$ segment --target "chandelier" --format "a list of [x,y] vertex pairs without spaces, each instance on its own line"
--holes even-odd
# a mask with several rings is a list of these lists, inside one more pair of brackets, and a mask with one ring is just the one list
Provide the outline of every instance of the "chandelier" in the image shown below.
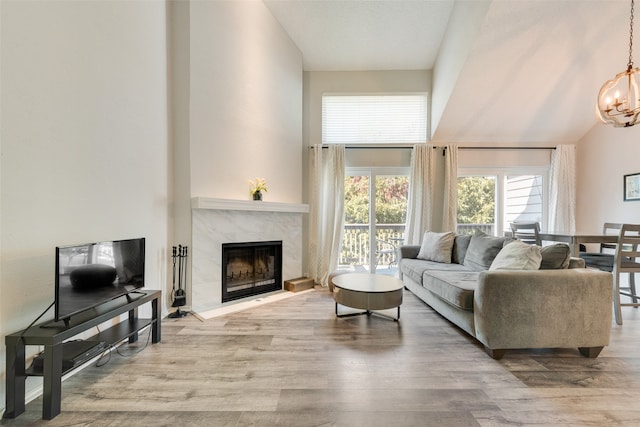
[[632,56],[633,36],[634,0],[631,0],[630,26],[629,37],[629,57],[626,71],[620,73],[612,80],[608,80],[602,87],[599,92],[596,106],[596,114],[603,123],[607,124],[611,124],[615,127],[630,127],[640,122],[640,68],[634,68]]

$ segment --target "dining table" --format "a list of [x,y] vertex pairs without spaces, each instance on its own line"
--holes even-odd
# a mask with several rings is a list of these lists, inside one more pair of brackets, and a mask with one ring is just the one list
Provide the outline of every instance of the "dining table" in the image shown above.
[[618,234],[604,234],[602,231],[598,232],[577,232],[571,233],[553,232],[542,231],[538,233],[542,241],[548,241],[563,242],[569,244],[572,256],[579,256],[579,248],[581,244],[598,243],[617,243],[618,239]]

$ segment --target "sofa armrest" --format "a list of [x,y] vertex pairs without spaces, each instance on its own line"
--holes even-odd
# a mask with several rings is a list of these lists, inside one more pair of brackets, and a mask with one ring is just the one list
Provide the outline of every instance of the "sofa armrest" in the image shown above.
[[571,257],[570,260],[568,268],[570,269],[579,268],[586,268],[586,264],[584,259],[577,257]]
[[595,347],[608,345],[612,318],[612,274],[605,272],[580,268],[574,269],[523,271],[484,271],[479,274],[477,288],[474,294],[474,320],[477,339],[490,349]]
[[398,276],[402,281],[404,277],[402,267],[402,259],[416,259],[421,247],[420,245],[400,245],[397,250],[398,270]]
[[401,245],[398,250],[399,259],[408,258],[415,259],[419,253],[421,246],[419,245]]

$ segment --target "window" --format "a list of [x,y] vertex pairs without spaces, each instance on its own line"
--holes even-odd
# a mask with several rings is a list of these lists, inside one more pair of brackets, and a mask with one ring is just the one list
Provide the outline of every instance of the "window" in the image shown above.
[[427,142],[427,93],[413,93],[391,94],[325,94],[322,98],[322,144],[362,145],[348,152],[346,158],[347,171],[345,181],[345,223],[342,248],[338,268],[343,270],[377,272],[381,274],[394,274],[397,269],[396,249],[403,239],[407,204],[410,150],[404,150],[402,145],[410,145]]
[[460,234],[471,234],[477,229],[493,236],[494,232],[496,213],[496,176],[467,176],[458,178],[457,232]]
[[477,229],[491,235],[501,235],[509,228],[509,224],[514,221],[538,221],[544,230],[546,222],[546,182],[547,168],[502,168],[489,170],[461,170],[458,182],[457,232],[461,234],[471,234]]
[[339,269],[343,270],[389,274],[393,275],[397,270],[397,262],[396,251],[404,236],[408,190],[408,170],[404,168],[349,168],[345,177],[345,221],[342,250],[339,262]]
[[504,214],[505,228],[508,228],[510,223],[514,221],[526,221],[543,223],[544,214],[543,207],[543,181],[541,175],[508,175],[504,177],[505,183]]
[[427,95],[423,93],[414,94],[364,95],[322,95],[322,143],[356,144],[395,143],[411,144],[427,142]]

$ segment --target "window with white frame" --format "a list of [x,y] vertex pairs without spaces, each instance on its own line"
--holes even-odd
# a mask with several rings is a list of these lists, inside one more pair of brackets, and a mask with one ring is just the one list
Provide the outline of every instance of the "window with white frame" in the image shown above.
[[544,230],[547,219],[547,182],[548,168],[540,167],[525,168],[460,169],[458,176],[458,187],[457,232],[463,234],[471,234],[477,229],[491,235],[501,235],[509,228],[509,224],[514,221],[538,221]]
[[374,144],[378,143],[389,144],[408,144],[423,143],[427,141],[427,93],[412,93],[410,94],[325,94],[322,98],[322,143],[353,144]]
[[394,274],[397,270],[397,248],[404,238],[409,181],[409,168],[397,167],[352,167],[346,169],[345,180],[345,222],[343,234],[342,252],[340,256],[338,269],[350,271],[366,271],[379,274]]

